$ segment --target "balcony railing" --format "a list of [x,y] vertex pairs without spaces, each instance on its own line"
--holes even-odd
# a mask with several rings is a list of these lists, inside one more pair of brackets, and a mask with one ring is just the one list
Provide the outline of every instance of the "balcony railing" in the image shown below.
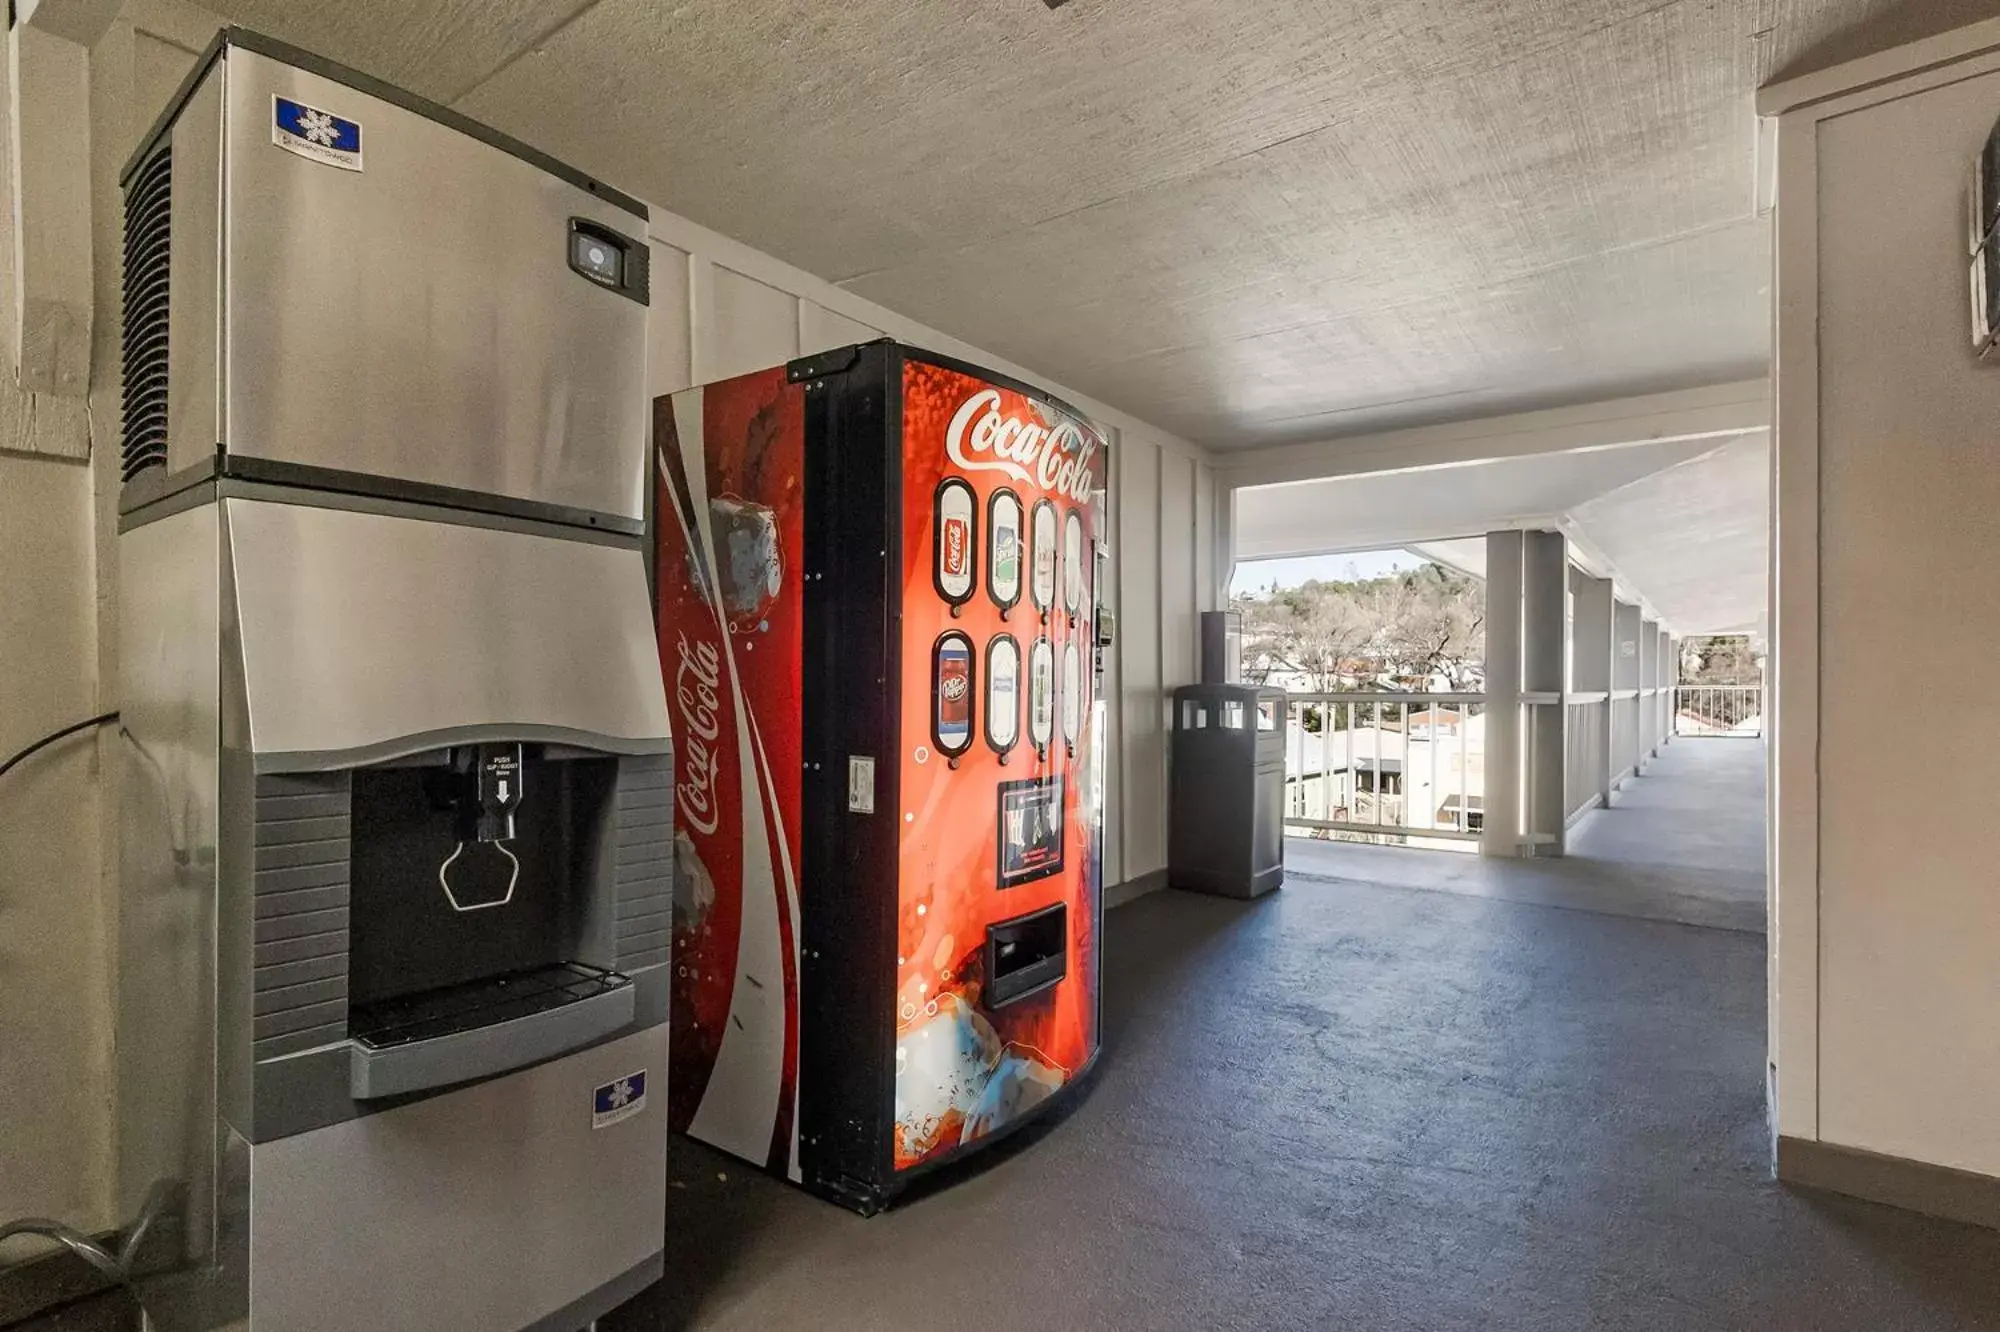
[[1483,822],[1484,693],[1427,694],[1339,692],[1290,694],[1286,734],[1285,825],[1291,830],[1317,837],[1358,836],[1421,844],[1423,840],[1477,841]]
[[1677,736],[1720,736],[1757,737],[1762,735],[1763,691],[1759,685],[1677,685],[1674,690],[1673,733]]

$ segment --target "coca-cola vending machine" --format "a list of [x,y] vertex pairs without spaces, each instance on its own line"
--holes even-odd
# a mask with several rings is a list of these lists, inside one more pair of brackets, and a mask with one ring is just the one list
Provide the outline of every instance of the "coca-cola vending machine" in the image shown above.
[[996,1140],[1074,1091],[1098,1054],[1103,710],[1099,687],[1096,596],[1109,460],[1101,433],[1077,412],[1024,383],[887,340],[839,349],[656,400],[656,568],[660,650],[676,721],[671,1113],[673,1126],[860,1211],[876,1211],[917,1175]]

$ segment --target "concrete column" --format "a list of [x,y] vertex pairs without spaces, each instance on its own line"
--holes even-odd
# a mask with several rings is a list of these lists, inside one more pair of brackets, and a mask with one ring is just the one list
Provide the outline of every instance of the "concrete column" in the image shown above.
[[1613,787],[1627,773],[1636,772],[1640,753],[1639,738],[1641,700],[1634,691],[1640,690],[1640,668],[1639,645],[1642,612],[1638,606],[1619,602],[1614,608],[1614,635],[1613,690],[1633,696],[1617,698],[1614,703],[1614,750],[1611,769]]
[[1597,792],[1602,805],[1609,806],[1614,772],[1612,743],[1614,706],[1611,696],[1615,652],[1613,583],[1608,579],[1593,578],[1577,570],[1572,570],[1574,609],[1571,689],[1577,693],[1604,693],[1603,703],[1594,706],[1598,722],[1596,751],[1592,757]]
[[1638,771],[1643,772],[1656,752],[1657,736],[1658,630],[1656,622],[1650,619],[1642,619],[1638,644],[1640,664],[1640,730],[1638,744]]
[[1663,627],[1660,631],[1660,747],[1663,751],[1674,739],[1674,686],[1680,683],[1680,645]]
[[1487,533],[1486,572],[1485,750],[1483,768],[1483,830],[1480,846],[1481,855],[1511,857],[1520,854],[1521,806],[1519,786],[1521,721],[1523,542],[1520,531],[1496,531]]
[[1566,811],[1567,713],[1566,700],[1568,555],[1567,540],[1561,532],[1535,531],[1523,533],[1522,616],[1522,693],[1529,696],[1522,710],[1525,757],[1522,795],[1525,854],[1561,855]]

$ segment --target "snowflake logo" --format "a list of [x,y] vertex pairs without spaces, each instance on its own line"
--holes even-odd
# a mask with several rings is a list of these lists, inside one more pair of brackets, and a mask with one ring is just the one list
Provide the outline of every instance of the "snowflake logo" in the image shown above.
[[608,1100],[612,1109],[623,1108],[632,1101],[635,1093],[631,1080],[628,1078],[620,1080],[612,1086],[608,1094]]
[[328,113],[312,108],[301,108],[299,119],[300,135],[313,143],[327,147],[333,146],[339,138],[339,131],[333,118]]

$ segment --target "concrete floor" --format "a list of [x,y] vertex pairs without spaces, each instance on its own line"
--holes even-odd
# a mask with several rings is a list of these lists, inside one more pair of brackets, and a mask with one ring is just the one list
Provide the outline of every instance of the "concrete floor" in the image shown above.
[[1627,780],[1609,809],[1592,810],[1571,830],[1566,857],[1525,860],[1484,859],[1475,855],[1304,839],[1287,841],[1287,873],[1294,878],[1362,881],[1762,933],[1766,918],[1765,805],[1765,748],[1756,739],[1680,738],[1666,745],[1644,774]]
[[[673,1144],[669,1281],[602,1325],[607,1329],[923,1329],[959,1325],[1003,1332],[1066,1328],[1203,1329],[1927,1329],[2000,1327],[2000,1234],[1773,1184],[1763,1109],[1764,940],[1755,933],[1574,909],[1487,891],[1414,891],[1392,884],[1298,877],[1272,897],[1250,904],[1161,891],[1112,912],[1107,920],[1106,1050],[1094,1088],[1071,1112],[943,1188],[863,1221],[682,1140]],[[1719,901],[1727,865],[1698,867],[1660,903]],[[1611,815],[1672,812],[1664,765]],[[1668,753],[1723,770],[1741,756],[1675,744]],[[1645,881],[1642,837],[1618,893]]]

